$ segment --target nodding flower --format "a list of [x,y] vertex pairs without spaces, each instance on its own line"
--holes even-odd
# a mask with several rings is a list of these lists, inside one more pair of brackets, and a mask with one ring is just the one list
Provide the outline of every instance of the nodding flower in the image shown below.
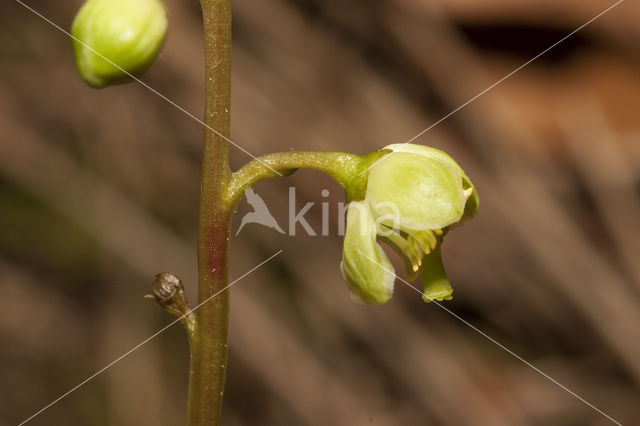
[[450,300],[453,291],[444,271],[440,249],[444,237],[452,227],[472,218],[478,213],[479,201],[477,191],[464,171],[449,155],[438,149],[412,144],[394,144],[363,157],[360,173],[355,177],[347,188],[347,196],[349,200],[341,270],[350,290],[352,298],[357,302],[379,304],[388,301],[392,296],[395,277],[394,269],[379,242],[385,242],[404,259],[407,271],[406,280],[410,282],[422,275],[424,290],[423,299],[428,302],[434,300]]
[[88,0],[79,11],[75,18],[71,29],[73,48],[78,69],[83,79],[91,86],[100,88],[110,85],[132,81],[132,76],[139,77],[149,68],[156,58],[165,38],[168,25],[167,13],[161,0]]

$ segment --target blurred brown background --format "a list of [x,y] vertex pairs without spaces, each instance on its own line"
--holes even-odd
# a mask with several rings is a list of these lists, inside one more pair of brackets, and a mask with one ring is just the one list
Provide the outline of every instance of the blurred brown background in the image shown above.
[[[447,150],[463,165],[479,189],[482,202],[479,218],[450,234],[443,250],[456,297],[445,306],[625,425],[640,424],[640,125],[637,106],[640,102],[640,5],[628,0],[415,141]],[[144,297],[156,272],[171,271],[182,277],[192,297],[195,289],[195,244],[202,126],[140,85],[131,84],[98,91],[86,87],[75,71],[69,38],[14,1],[3,1],[0,7],[0,425],[15,425],[174,319]],[[286,180],[262,182],[256,188],[286,230],[288,186],[296,187],[298,207],[316,201],[306,218],[317,231],[321,226],[321,189],[330,189],[332,237],[308,237],[300,227],[295,238],[250,224],[232,242],[232,279],[282,248],[284,253],[233,287],[225,425],[606,425],[607,419],[453,317],[398,282],[394,299],[382,307],[353,305],[340,276],[341,238],[336,235],[336,204],[343,199],[340,188],[321,173],[302,170]],[[233,100],[232,139],[254,155],[291,149],[340,150],[363,154],[390,143],[407,140],[613,4],[603,0],[440,1],[234,0]],[[174,326],[30,422],[34,425],[180,425],[184,423],[188,354],[184,331]],[[170,32],[162,55],[143,80],[197,116],[202,116],[203,64],[200,16],[197,1],[169,0]],[[30,5],[66,29],[81,2],[29,1]],[[234,169],[251,158],[232,147]],[[235,223],[248,208],[243,201]]]

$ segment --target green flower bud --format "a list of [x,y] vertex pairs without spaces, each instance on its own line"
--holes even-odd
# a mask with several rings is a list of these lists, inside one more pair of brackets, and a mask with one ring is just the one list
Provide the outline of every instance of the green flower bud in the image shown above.
[[139,77],[149,68],[157,56],[165,38],[168,24],[167,15],[163,3],[159,0],[89,0],[82,6],[73,23],[71,32],[74,52],[78,69],[83,79],[91,86],[99,88],[114,84],[130,81],[131,77],[127,73]]
[[391,298],[394,278],[393,267],[379,243],[378,238],[389,245],[404,259],[407,271],[407,280],[412,281],[422,272],[425,301],[450,299],[453,292],[444,270],[440,252],[440,246],[444,236],[451,227],[475,216],[478,212],[479,200],[476,189],[461,167],[448,154],[436,149],[412,144],[394,144],[378,152],[375,163],[371,161],[371,154],[361,158],[366,167],[361,167],[366,173],[360,173],[352,181],[353,188],[347,187],[347,194],[357,194],[359,201],[349,204],[343,254],[342,271],[354,299],[366,303],[382,303]]

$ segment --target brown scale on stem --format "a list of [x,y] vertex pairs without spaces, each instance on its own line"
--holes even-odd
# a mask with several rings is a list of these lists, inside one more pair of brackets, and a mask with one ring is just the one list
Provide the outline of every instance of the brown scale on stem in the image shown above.
[[172,273],[164,272],[156,275],[152,288],[152,294],[145,297],[155,299],[160,305],[164,307],[166,311],[178,317],[187,330],[190,340],[195,332],[196,324],[195,315],[191,309],[184,292],[184,287],[180,279]]

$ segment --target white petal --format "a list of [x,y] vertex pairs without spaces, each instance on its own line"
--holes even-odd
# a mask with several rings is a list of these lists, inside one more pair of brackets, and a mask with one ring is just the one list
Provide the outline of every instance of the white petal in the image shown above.
[[375,223],[368,204],[364,202],[350,202],[347,211],[347,221],[341,267],[342,274],[348,285],[353,300],[360,303],[372,303],[379,304],[388,301],[392,295],[395,276],[394,269],[385,253],[376,240],[376,230]]

